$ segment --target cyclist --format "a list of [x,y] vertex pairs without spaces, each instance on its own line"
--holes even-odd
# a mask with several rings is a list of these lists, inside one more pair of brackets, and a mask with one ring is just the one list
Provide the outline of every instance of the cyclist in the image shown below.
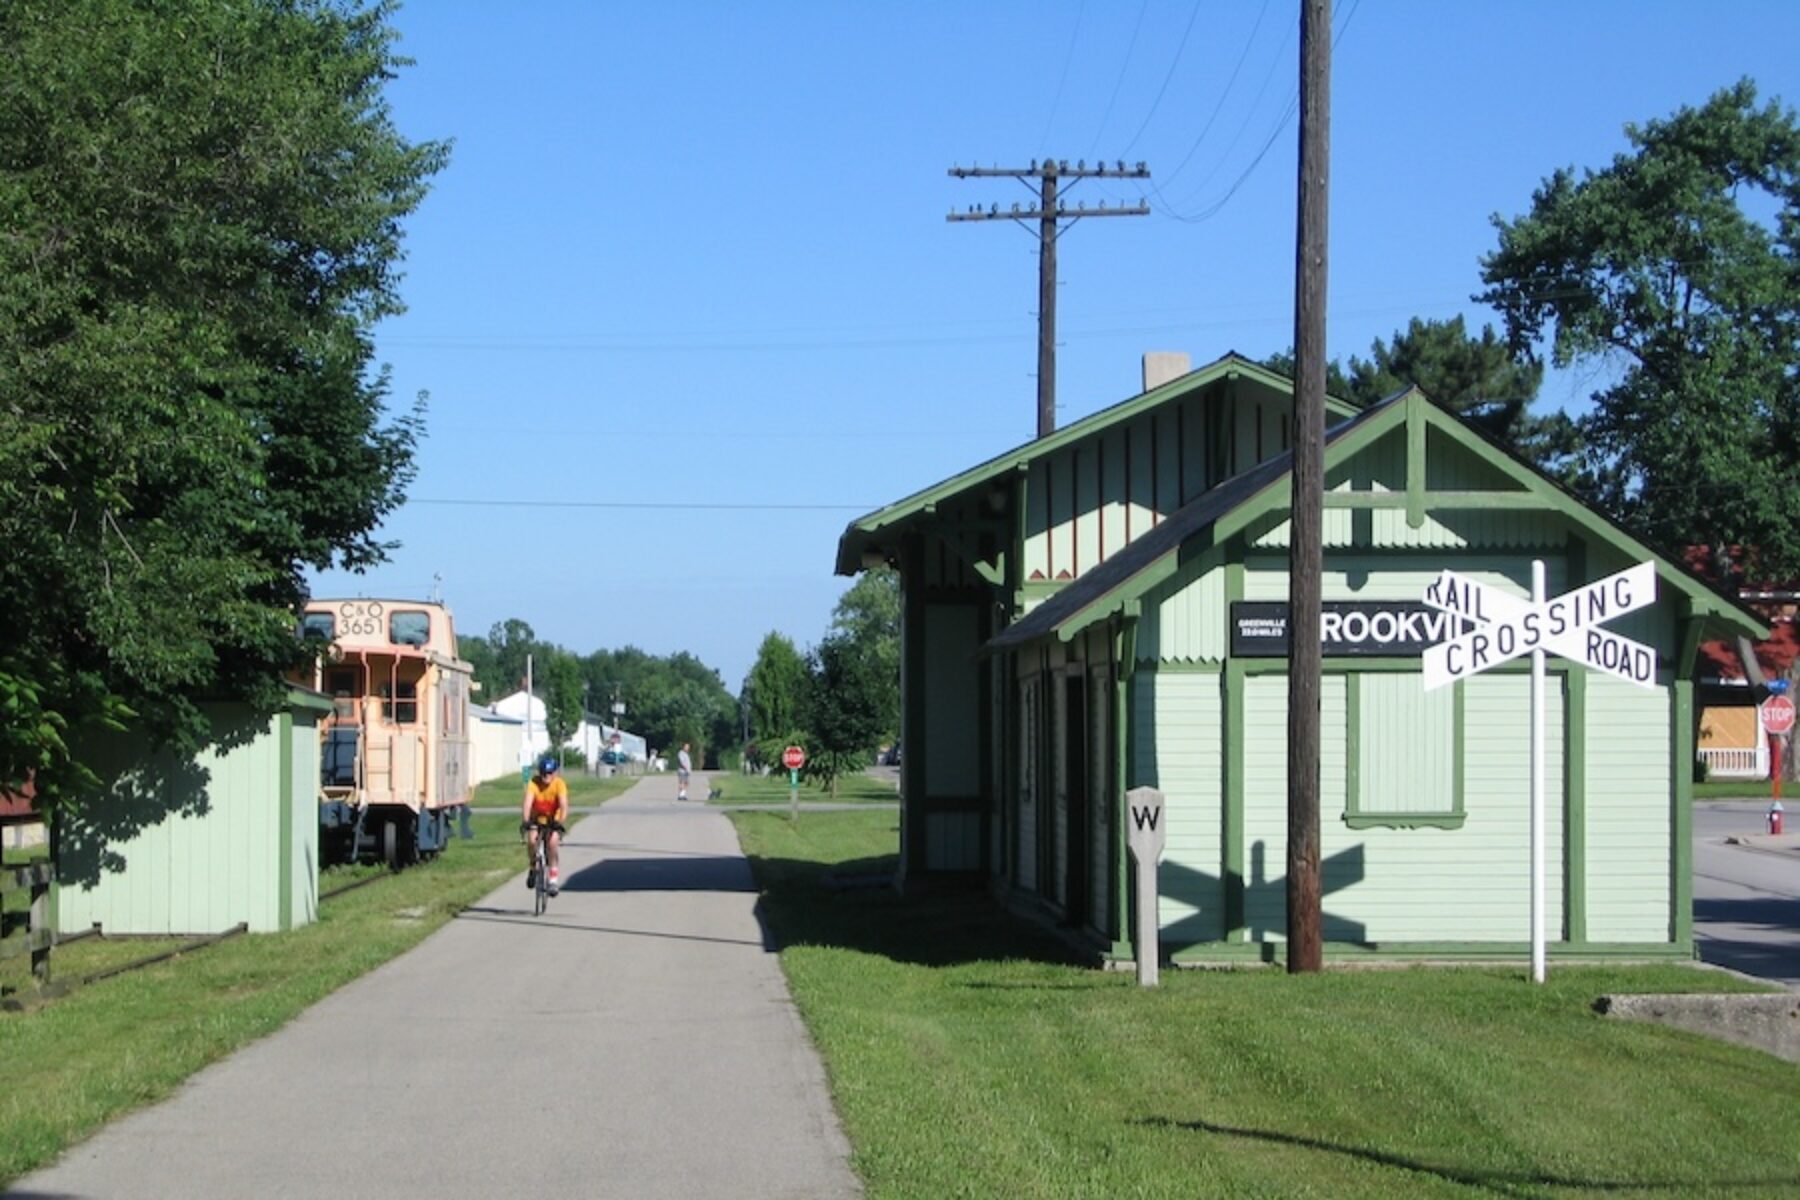
[[546,857],[548,869],[548,890],[553,894],[559,890],[559,875],[558,871],[560,840],[568,814],[569,797],[566,782],[559,776],[559,764],[555,758],[546,756],[538,763],[536,772],[526,785],[522,807],[522,821],[527,834],[528,888],[536,888],[535,853],[538,836],[547,837]]

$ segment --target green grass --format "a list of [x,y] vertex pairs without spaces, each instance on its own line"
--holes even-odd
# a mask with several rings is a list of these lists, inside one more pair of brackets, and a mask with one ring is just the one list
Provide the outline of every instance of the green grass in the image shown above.
[[[1769,780],[1747,780],[1743,781],[1718,781],[1696,782],[1693,786],[1693,800],[1738,799],[1769,800],[1773,794]],[[1800,784],[1784,784],[1784,793],[1800,792]]]
[[[476,814],[472,841],[455,840],[438,859],[322,902],[319,922],[288,933],[240,936],[182,957],[86,986],[25,1013],[0,1011],[0,1060],[10,1085],[0,1104],[0,1184],[39,1166],[113,1117],[167,1095],[195,1071],[275,1029],[333,990],[414,946],[466,906],[524,868],[515,815]],[[88,939],[57,948],[51,961],[54,980],[69,981],[182,944],[189,939]],[[625,789],[633,780],[570,780],[577,803],[594,804]],[[321,892],[383,870],[367,866],[328,870],[321,881]],[[28,959],[0,962],[0,985],[28,988]],[[494,802],[517,802],[517,786],[496,786]]]
[[816,814],[797,824],[767,813],[734,815],[765,891],[764,912],[785,947],[781,957],[796,1000],[823,1056],[870,1197],[1295,1197],[1659,1195],[1789,1196],[1800,1193],[1800,1139],[1774,1133],[1800,1128],[1800,1068],[1754,1051],[1650,1025],[1600,1018],[1590,1006],[1604,992],[1741,990],[1749,986],[1728,976],[1678,967],[1553,967],[1547,986],[1531,986],[1520,968],[1357,970],[1291,977],[1278,970],[1164,971],[1159,989],[1137,989],[1134,976],[1070,966],[1057,945],[1000,916],[983,892],[934,890],[912,899],[884,890],[832,890],[829,879],[892,872],[898,822],[890,812]]
[[[724,805],[786,805],[791,800],[787,772],[783,771],[766,776],[718,773],[706,775],[707,784],[723,794],[712,803]],[[895,782],[860,773],[839,778],[835,803],[898,803],[899,797]],[[815,784],[803,781],[798,795],[802,802],[834,802],[832,795],[825,789]]]

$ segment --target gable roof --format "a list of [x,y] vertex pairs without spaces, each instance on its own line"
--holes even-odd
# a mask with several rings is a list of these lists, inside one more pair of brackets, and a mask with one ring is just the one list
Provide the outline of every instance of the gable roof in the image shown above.
[[[1291,396],[1294,381],[1231,350],[1216,361],[1152,389],[1101,410],[1056,431],[1016,447],[960,473],[850,522],[839,542],[836,573],[851,576],[863,568],[862,555],[881,531],[902,523],[948,499],[1002,475],[1024,467],[1035,460],[1215,382],[1240,376]],[[1347,401],[1327,396],[1327,417],[1349,418],[1360,411]]]
[[[1264,515],[1289,508],[1293,453],[1289,449],[1207,492],[1087,572],[984,645],[982,654],[1005,650],[1053,633],[1065,642],[1094,623],[1124,609],[1181,568],[1183,547],[1192,537],[1210,530],[1209,545],[1224,541]],[[1653,551],[1608,518],[1587,507],[1538,470],[1411,387],[1377,404],[1353,419],[1326,430],[1324,464],[1327,470],[1360,451],[1378,438],[1404,426],[1410,414],[1445,433],[1540,499],[1544,510],[1558,512],[1594,536],[1619,546],[1640,560],[1655,561],[1659,577],[1689,598],[1695,615],[1711,615],[1754,636],[1766,636],[1767,629],[1756,615],[1689,572],[1679,563]]]

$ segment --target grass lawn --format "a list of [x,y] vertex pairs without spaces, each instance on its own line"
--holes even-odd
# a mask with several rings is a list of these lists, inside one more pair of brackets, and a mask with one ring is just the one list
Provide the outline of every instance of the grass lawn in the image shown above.
[[1552,967],[1547,986],[1531,986],[1522,968],[1357,970],[1291,977],[1278,970],[1164,971],[1160,989],[1138,990],[1133,976],[1069,966],[1057,945],[1002,918],[980,892],[939,892],[905,900],[888,890],[832,890],[827,878],[891,872],[897,832],[895,813],[816,813],[795,824],[776,814],[733,814],[758,873],[792,991],[823,1056],[870,1197],[1345,1197],[1597,1194],[1775,1196],[1800,1195],[1800,1140],[1772,1132],[1800,1128],[1800,1068],[1748,1049],[1594,1014],[1590,1003],[1604,992],[1739,990],[1748,986],[1728,976],[1677,967]]
[[[1697,782],[1693,784],[1693,799],[1697,801],[1727,799],[1769,800],[1773,792],[1769,780],[1745,780],[1741,781],[1717,781]],[[1794,793],[1800,793],[1800,784],[1783,783],[1784,796]]]
[[[766,776],[713,772],[706,775],[707,785],[722,792],[712,803],[724,805],[788,805],[790,798],[787,772],[781,771]],[[825,788],[803,780],[798,798],[803,802],[878,803],[895,804],[900,800],[895,782],[859,772],[839,779],[835,799]]]
[[[239,936],[177,959],[115,976],[23,1013],[0,1011],[0,1062],[11,1085],[0,1099],[0,1184],[51,1160],[65,1148],[125,1111],[164,1097],[196,1070],[275,1029],[338,987],[411,948],[469,904],[524,869],[516,814],[476,814],[472,841],[455,840],[437,860],[393,875],[372,866],[328,870],[321,880],[321,892],[372,874],[382,879],[322,902],[319,922],[288,933]],[[177,946],[190,939],[87,939],[57,948],[51,961],[54,980],[68,981]],[[571,792],[577,804],[598,804],[636,781],[571,778]],[[28,958],[0,962],[0,986],[21,987],[29,983]],[[516,802],[519,786],[510,782],[477,789],[476,803]]]

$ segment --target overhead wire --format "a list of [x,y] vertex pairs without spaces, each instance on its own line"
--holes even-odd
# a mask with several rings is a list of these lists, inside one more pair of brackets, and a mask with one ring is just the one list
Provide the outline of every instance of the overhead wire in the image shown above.
[[[1297,112],[1299,104],[1298,86],[1296,82],[1296,90],[1279,119],[1251,161],[1218,199],[1199,210],[1187,213],[1177,212],[1158,192],[1163,215],[1185,223],[1198,223],[1211,218],[1224,208],[1254,173]],[[1332,36],[1332,44],[1334,52],[1354,18],[1361,0],[1351,0],[1342,22]]]
[[1168,88],[1178,68],[1201,7],[1201,0],[1196,0],[1188,22],[1167,73],[1140,127],[1121,153],[1120,158],[1129,155],[1153,119]]
[[1060,77],[1043,133],[1039,143],[1041,157],[1048,155],[1048,140],[1060,108],[1060,103],[1068,77],[1070,67],[1078,44],[1081,25],[1085,10],[1085,0],[1078,7]]
[[1182,159],[1163,179],[1164,184],[1171,184],[1181,174],[1205,140],[1223,109],[1256,39],[1269,6],[1269,0],[1263,0],[1251,32],[1224,88],[1211,114]]
[[1138,14],[1110,96],[1096,129],[1094,138],[1087,152],[1087,158],[1093,158],[1103,136],[1123,83],[1128,73],[1138,38],[1150,0],[1141,0]]

